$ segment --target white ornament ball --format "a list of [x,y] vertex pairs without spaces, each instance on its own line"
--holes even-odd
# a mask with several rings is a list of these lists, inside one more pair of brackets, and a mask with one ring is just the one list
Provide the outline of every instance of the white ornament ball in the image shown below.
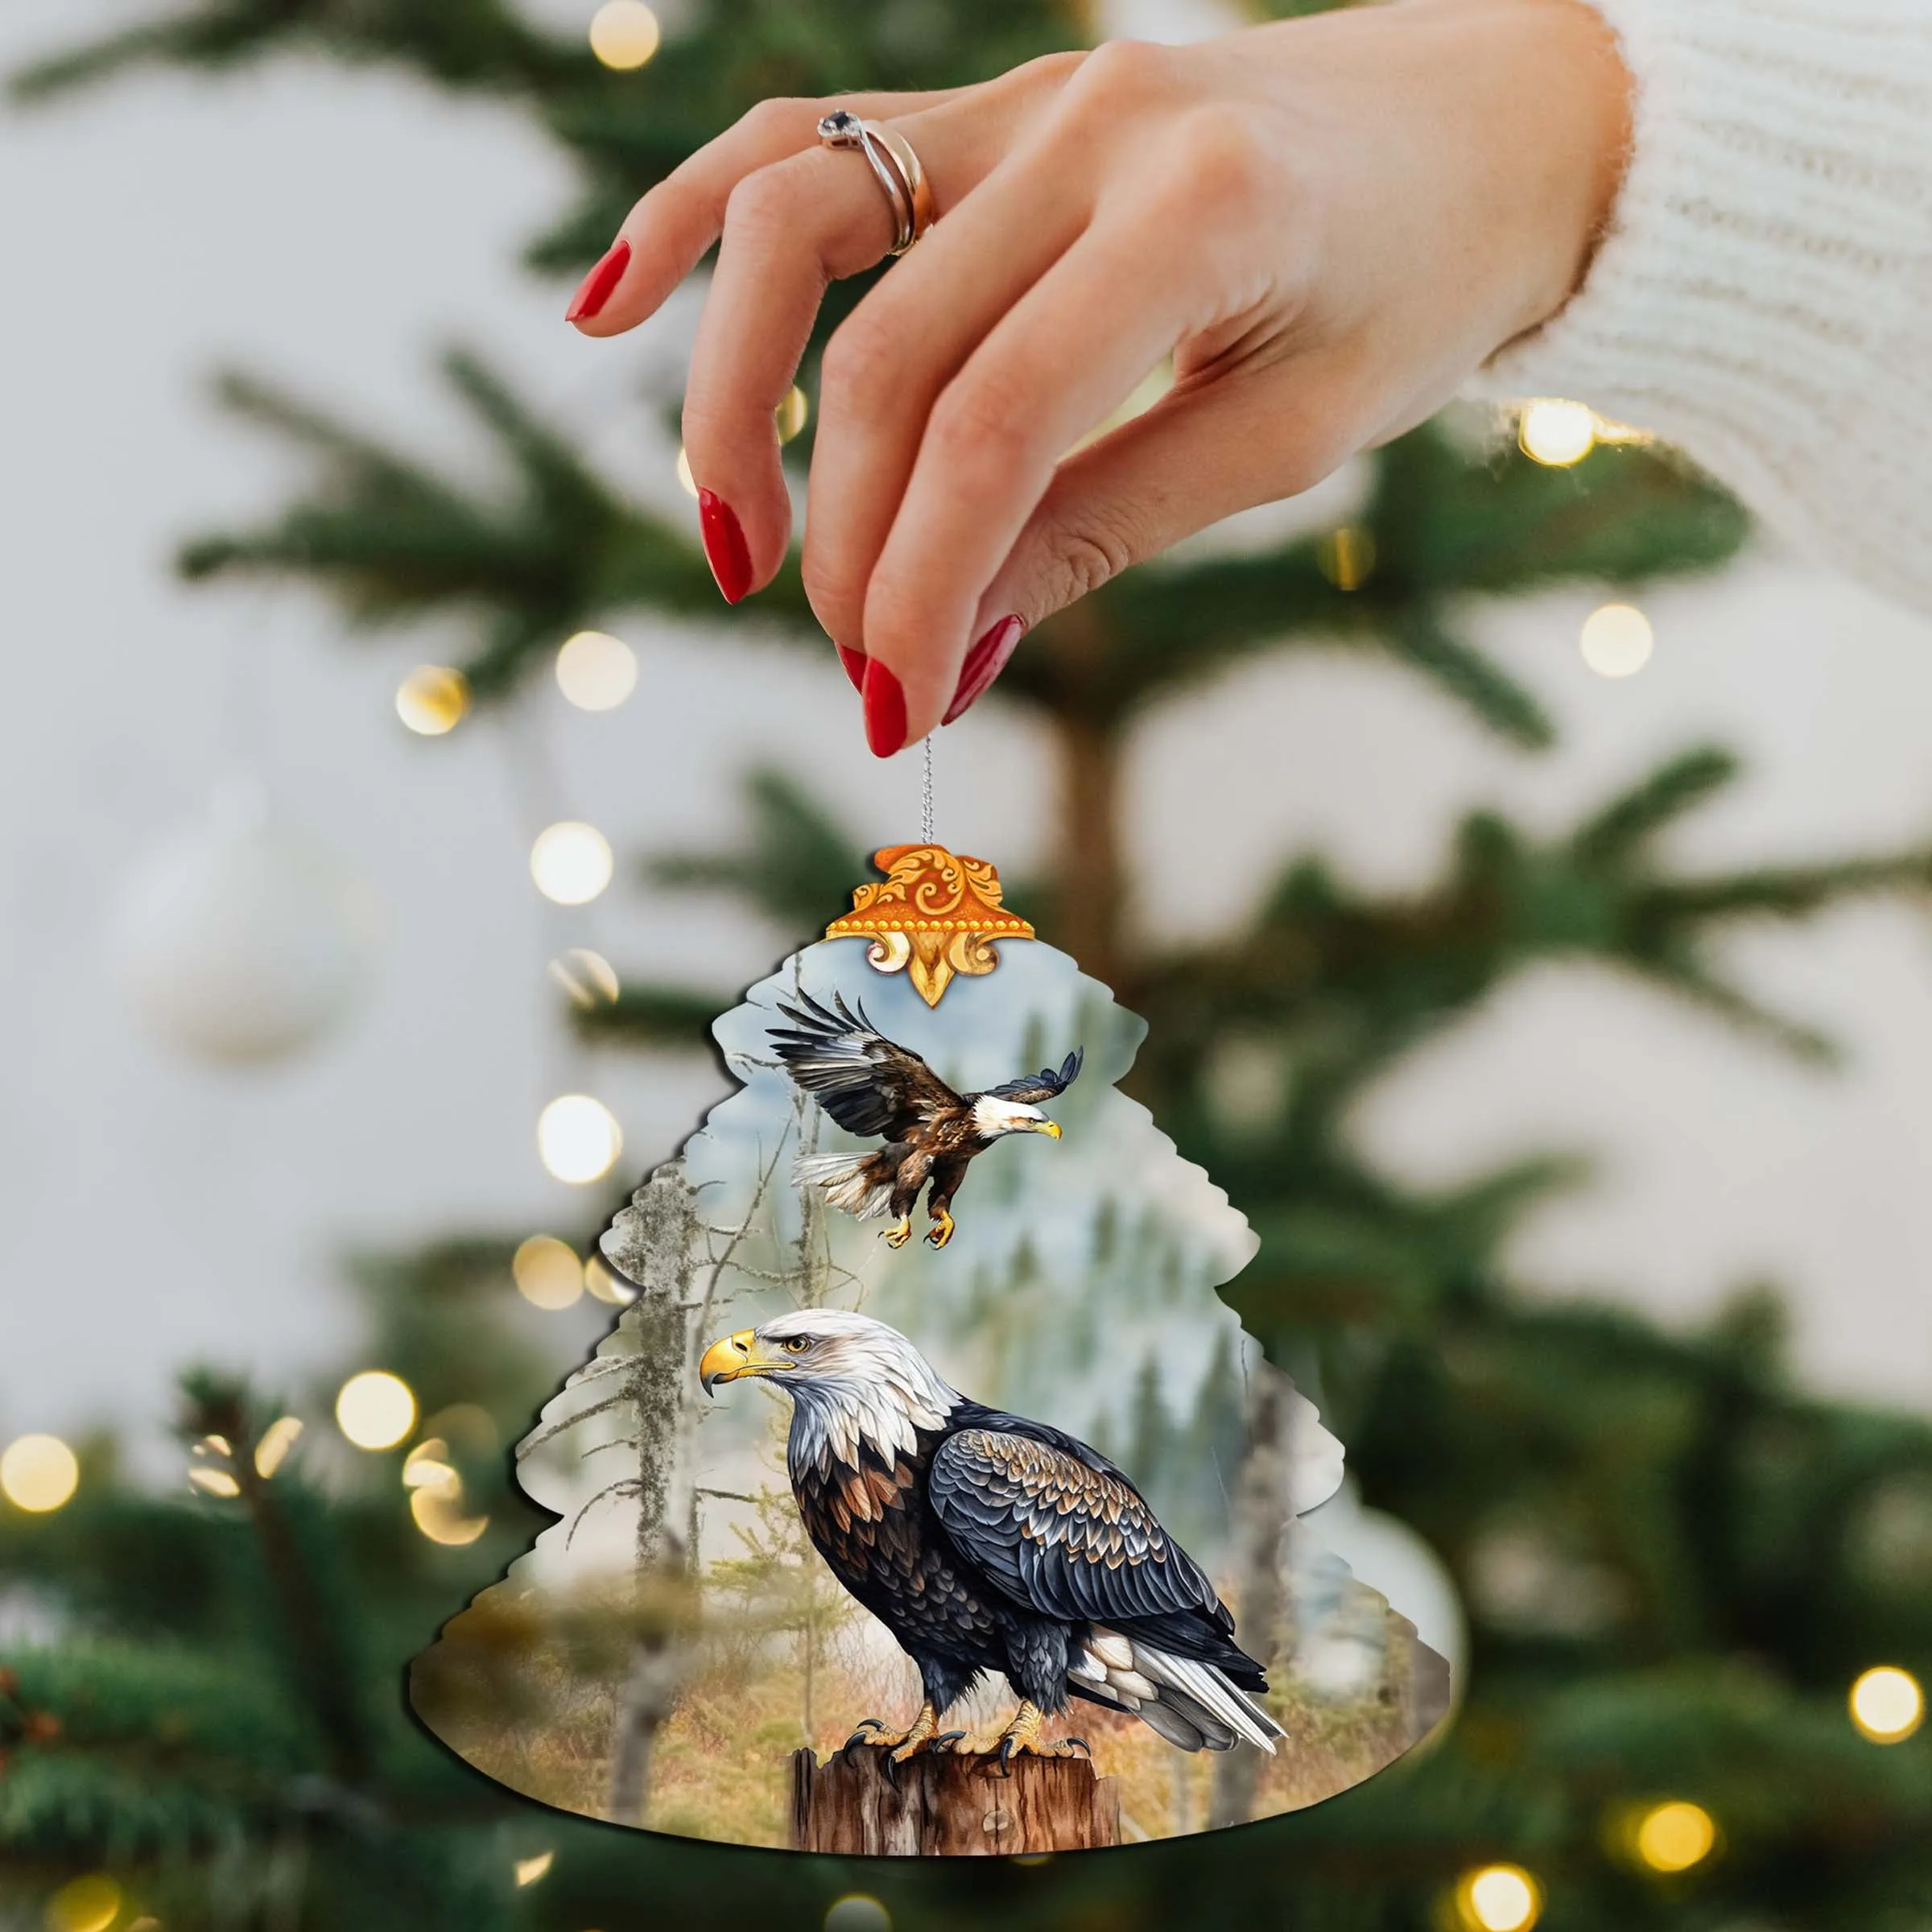
[[115,919],[114,953],[121,981],[137,1012],[158,1036],[198,1058],[221,1063],[261,1063],[283,1059],[317,1040],[345,1013],[368,976],[376,938],[374,906],[368,892],[316,838],[277,815],[258,787],[237,785],[217,795],[209,815],[152,853],[131,879]]
[[1412,1528],[1393,1514],[1364,1507],[1356,1484],[1350,1479],[1328,1501],[1305,1518],[1327,1550],[1343,1560],[1357,1580],[1376,1591],[1415,1626],[1419,1637],[1449,1662],[1455,1702],[1459,1705],[1468,1655],[1468,1624],[1454,1578],[1437,1552]]

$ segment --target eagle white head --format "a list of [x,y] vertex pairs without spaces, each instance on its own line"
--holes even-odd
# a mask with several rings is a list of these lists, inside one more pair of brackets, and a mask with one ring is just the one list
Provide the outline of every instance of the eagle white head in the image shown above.
[[988,1092],[974,1098],[971,1116],[974,1130],[982,1137],[989,1141],[1016,1132],[1038,1133],[1058,1139],[1063,1135],[1059,1124],[1050,1119],[1036,1106],[1012,1100]]
[[802,1463],[857,1464],[861,1442],[888,1459],[916,1448],[919,1430],[939,1428],[962,1397],[942,1379],[903,1334],[878,1319],[854,1311],[824,1308],[793,1311],[714,1342],[698,1364],[701,1385],[708,1394],[718,1384],[749,1378],[770,1381],[793,1397],[795,1410],[788,1453],[795,1468]]

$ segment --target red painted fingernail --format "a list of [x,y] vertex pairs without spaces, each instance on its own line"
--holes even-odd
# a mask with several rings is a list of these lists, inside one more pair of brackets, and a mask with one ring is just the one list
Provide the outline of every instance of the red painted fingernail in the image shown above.
[[752,583],[752,567],[748,547],[737,518],[729,505],[712,492],[701,488],[698,493],[702,537],[707,559],[720,589],[728,603],[736,605],[746,594]]
[[630,264],[632,251],[628,240],[617,241],[591,270],[577,290],[566,313],[566,321],[573,323],[596,316],[604,307]]
[[865,654],[840,645],[835,645],[840,663],[855,689],[863,694],[868,659]]
[[953,700],[941,723],[949,725],[972,706],[997,677],[1010,658],[1025,630],[1022,621],[1016,615],[1008,615],[991,625],[972,646],[964,661]]
[[883,758],[901,751],[906,741],[906,708],[902,688],[894,673],[880,660],[868,658],[862,687],[865,728],[869,747],[875,756]]

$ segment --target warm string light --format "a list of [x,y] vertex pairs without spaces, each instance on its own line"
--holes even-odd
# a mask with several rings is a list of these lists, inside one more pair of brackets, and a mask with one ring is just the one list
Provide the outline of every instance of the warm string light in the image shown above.
[[634,692],[638,679],[638,664],[634,651],[621,640],[604,632],[585,630],[574,634],[559,648],[554,667],[557,683],[566,700],[581,710],[595,712],[616,709]]
[[1715,1819],[1701,1806],[1688,1801],[1674,1800],[1659,1803],[1645,1810],[1637,1822],[1633,1842],[1637,1856],[1650,1870],[1673,1875],[1689,1871],[1707,1859],[1716,1847],[1718,1835]]
[[540,892],[555,902],[568,906],[582,905],[597,898],[609,883],[614,868],[610,844],[596,828],[583,822],[566,820],[552,824],[540,833],[532,846],[530,861],[531,875]]
[[450,1446],[442,1437],[431,1436],[415,1445],[407,1456],[401,1473],[401,1482],[408,1493],[411,1512],[418,1530],[430,1541],[448,1546],[464,1546],[477,1540],[487,1530],[489,1519],[486,1514],[472,1516],[465,1513],[461,1476],[452,1460]]
[[342,1434],[355,1447],[374,1452],[394,1448],[409,1435],[416,1421],[417,1406],[413,1391],[401,1378],[384,1370],[366,1370],[350,1377],[340,1389],[335,1407],[336,1421]]
[[1534,399],[1524,407],[1518,421],[1518,443],[1525,455],[1548,467],[1569,467],[1587,457],[1599,441],[1598,419],[1588,406],[1568,399],[1549,398]]
[[97,1873],[72,1879],[56,1892],[46,1907],[45,1921],[50,1932],[106,1932],[120,1915],[124,1901],[122,1889],[110,1876]]
[[622,1137],[617,1121],[607,1108],[592,1096],[572,1094],[559,1096],[543,1108],[538,1124],[539,1151],[543,1166],[556,1179],[576,1186],[595,1182],[609,1171],[622,1151]]
[[686,493],[694,498],[698,496],[699,489],[690,464],[687,452],[681,446],[676,459],[675,471],[680,485]]
[[461,672],[448,667],[424,664],[411,671],[398,687],[394,705],[400,720],[411,731],[425,736],[444,735],[460,722],[470,706],[469,685]]
[[621,985],[613,968],[601,955],[588,948],[575,948],[549,963],[548,975],[577,1007],[586,1011],[617,1001]]
[[810,413],[809,400],[802,388],[794,384],[774,411],[774,423],[780,444],[789,444],[802,433],[809,421]]
[[1620,679],[1634,675],[1648,663],[1653,652],[1653,632],[1649,621],[1641,612],[1629,604],[1612,603],[1600,606],[1587,618],[1579,634],[1579,647],[1586,665],[1598,675],[1608,679]]
[[548,1874],[555,1861],[555,1851],[547,1851],[514,1862],[513,1869],[516,1885],[521,1889],[535,1884]]
[[881,1901],[869,1894],[848,1893],[834,1901],[827,1910],[824,1922],[825,1932],[892,1932],[893,1922],[890,1913]]
[[572,1248],[553,1235],[539,1234],[526,1240],[517,1249],[512,1261],[512,1274],[517,1288],[525,1299],[540,1309],[554,1311],[570,1307],[580,1298],[586,1287],[584,1266]]
[[588,1292],[595,1298],[609,1306],[627,1307],[638,1298],[638,1290],[608,1268],[597,1256],[592,1255],[584,1262],[584,1283]]
[[60,1439],[47,1434],[30,1434],[14,1439],[0,1455],[0,1494],[22,1512],[35,1514],[50,1513],[64,1507],[76,1492],[80,1476],[79,1463],[72,1449]]
[[1458,1884],[1455,1896],[1457,1915],[1468,1932],[1529,1932],[1541,1916],[1542,1901],[1541,1886],[1530,1873],[1518,1865],[1497,1863],[1470,1872]]
[[258,1476],[266,1480],[275,1477],[305,1427],[301,1420],[291,1415],[282,1415],[269,1426],[258,1441],[253,1459]]
[[1316,547],[1316,564],[1326,580],[1344,592],[1352,592],[1361,588],[1373,572],[1377,552],[1373,533],[1358,526],[1344,525],[1330,532]]
[[645,65],[657,51],[662,34],[656,15],[640,0],[609,0],[596,11],[589,25],[588,40],[593,55],[605,68],[619,72],[632,72]]
[[1918,1679],[1909,1671],[1893,1665],[1868,1668],[1852,1683],[1847,1702],[1853,1724],[1868,1740],[1885,1744],[1901,1743],[1913,1736],[1922,1726],[1926,1709],[1924,1691]]

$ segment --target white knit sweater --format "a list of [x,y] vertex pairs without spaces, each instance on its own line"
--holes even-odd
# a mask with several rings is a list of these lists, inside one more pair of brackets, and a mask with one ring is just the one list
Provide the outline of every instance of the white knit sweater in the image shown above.
[[1798,542],[1903,601],[1932,611],[1932,0],[1591,0],[1616,33],[1636,85],[1632,152],[1613,221],[1581,290],[1557,318],[1495,357],[1472,386],[1487,399],[1567,395],[1674,444]]

